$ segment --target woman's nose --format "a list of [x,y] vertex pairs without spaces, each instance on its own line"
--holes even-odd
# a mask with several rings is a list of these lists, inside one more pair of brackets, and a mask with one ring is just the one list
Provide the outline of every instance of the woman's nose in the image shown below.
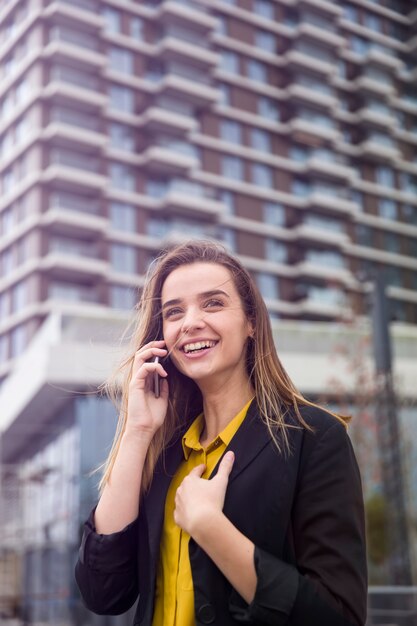
[[203,313],[199,310],[192,310],[187,311],[183,319],[182,329],[185,334],[195,329],[203,328],[205,324]]

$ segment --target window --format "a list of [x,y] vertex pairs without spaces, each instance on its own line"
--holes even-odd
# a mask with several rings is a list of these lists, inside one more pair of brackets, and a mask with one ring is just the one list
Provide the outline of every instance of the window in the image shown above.
[[263,298],[271,299],[275,299],[279,298],[278,280],[276,276],[265,272],[258,272],[256,276],[256,281],[260,292]]
[[132,168],[126,165],[117,163],[111,163],[110,166],[110,182],[112,187],[126,191],[131,192],[135,192],[136,184],[136,178],[134,172]]
[[0,213],[1,233],[2,235],[6,235],[13,231],[12,230],[14,225],[14,217],[13,212],[11,208],[6,208],[1,215]]
[[111,85],[109,92],[109,106],[114,109],[128,113],[134,113],[134,93],[130,88]]
[[397,206],[395,202],[391,199],[387,198],[380,198],[378,201],[378,207],[379,215],[385,219],[394,220],[398,220]]
[[166,180],[158,179],[147,179],[146,184],[146,194],[154,198],[163,198],[167,194],[168,190],[168,184]]
[[272,168],[266,165],[259,163],[255,163],[251,165],[252,182],[255,184],[260,186],[269,188],[273,188],[273,173]]
[[236,234],[234,230],[230,228],[224,226],[221,230],[221,238],[225,245],[232,251],[236,251]]
[[265,31],[256,31],[255,36],[255,45],[259,48],[268,52],[275,53],[276,51],[276,36],[272,33]]
[[270,134],[266,131],[262,129],[257,128],[253,128],[250,132],[250,138],[251,146],[255,149],[265,152],[270,153],[271,151],[271,138]]
[[136,16],[132,16],[130,19],[130,34],[134,39],[139,40],[143,40],[144,38],[144,23],[142,19]]
[[253,59],[249,59],[247,62],[247,76],[251,79],[263,83],[268,83],[268,77],[267,66],[263,63],[257,60]]
[[110,206],[110,214],[111,224],[114,229],[130,232],[135,232],[136,228],[135,219],[135,207],[131,205],[120,203],[113,202]]
[[343,223],[339,220],[333,218],[315,215],[310,213],[305,216],[303,223],[310,226],[329,231],[337,233],[345,233],[345,228]]
[[77,283],[66,282],[62,281],[62,282],[55,281],[50,283],[48,290],[48,294],[49,298],[73,302],[96,302],[96,295],[93,286],[85,285],[81,285]]
[[133,74],[134,68],[133,54],[128,50],[121,48],[114,47],[110,49],[109,59],[110,69],[119,72],[126,74]]
[[13,270],[14,266],[14,262],[11,247],[7,248],[9,249],[4,250],[2,254],[1,255],[1,263],[0,268],[1,274],[2,276],[6,276]]
[[135,289],[131,287],[124,286],[120,285],[112,285],[110,289],[110,306],[115,309],[128,310],[133,309],[138,299]]
[[235,214],[235,197],[233,193],[229,191],[223,190],[220,194],[220,200],[222,201],[226,208],[225,213],[231,215]]
[[403,270],[397,267],[389,266],[385,268],[385,274],[388,285],[399,287],[403,287]]
[[331,268],[343,268],[345,265],[345,261],[343,256],[339,252],[328,250],[317,250],[311,249],[306,251],[305,260],[314,264]]
[[226,105],[231,105],[231,90],[229,86],[222,83],[219,87],[220,88],[221,96],[221,104]]
[[25,326],[21,325],[13,329],[10,335],[11,358],[17,357],[22,354],[25,349],[27,345],[26,330]]
[[358,36],[354,35],[353,34],[350,38],[350,46],[353,52],[360,54],[365,54],[369,51],[370,43],[366,40]]
[[14,286],[11,291],[11,313],[19,312],[27,303],[27,299],[28,295],[27,290],[27,282],[21,281]]
[[299,162],[303,162],[307,161],[310,155],[310,153],[308,149],[304,146],[298,145],[292,145],[289,151],[289,155],[292,160]]
[[10,308],[10,292],[6,291],[0,294],[0,319],[4,319],[8,314],[9,316]]
[[226,17],[224,16],[217,16],[217,23],[216,32],[222,35],[227,36],[228,34],[228,21]]
[[329,288],[313,286],[307,286],[307,295],[308,299],[319,304],[334,306],[343,306],[345,300],[343,292],[339,289],[335,288]]
[[300,197],[305,197],[309,195],[311,191],[311,187],[310,184],[305,181],[301,179],[296,178],[292,180],[291,190],[293,194]]
[[400,239],[397,234],[386,232],[383,235],[383,250],[394,253],[400,253],[401,251]]
[[343,18],[349,20],[349,21],[358,22],[358,8],[351,5],[345,5],[343,8]]
[[229,120],[221,120],[220,125],[220,134],[221,138],[227,141],[237,144],[242,144],[242,133],[241,124],[235,121]]
[[356,224],[356,237],[359,245],[366,246],[373,246],[373,238],[372,234],[373,232],[371,228],[363,224]]
[[258,114],[262,117],[271,120],[275,121],[279,121],[280,118],[278,106],[276,102],[270,98],[263,96],[258,96]]
[[130,127],[122,124],[112,123],[110,126],[110,144],[112,148],[124,150],[131,152],[135,152],[135,147],[134,130]]
[[394,172],[391,168],[384,166],[377,167],[375,172],[376,176],[376,181],[378,184],[392,188],[394,188],[395,184],[395,177]]
[[265,223],[275,226],[285,226],[285,210],[283,206],[279,204],[271,202],[266,202],[263,206],[263,216]]
[[113,269],[119,272],[134,273],[136,272],[136,249],[131,246],[120,244],[112,244],[110,250],[110,259],[111,265]]
[[318,125],[325,128],[335,128],[335,121],[327,115],[317,110],[304,107],[299,107],[297,113],[300,118]]
[[287,248],[286,244],[282,242],[272,238],[267,238],[265,244],[265,250],[267,259],[276,263],[287,263]]
[[227,51],[222,51],[221,56],[221,61],[220,66],[222,70],[235,74],[239,74],[239,58],[237,54],[233,52]]
[[402,210],[403,218],[406,223],[415,224],[413,225],[417,224],[417,206],[409,205],[402,205]]
[[365,12],[364,19],[364,25],[373,31],[381,33],[382,31],[382,26],[380,18],[376,14],[372,13]]
[[274,5],[270,0],[255,0],[254,5],[254,14],[260,16],[265,17],[269,19],[274,20],[275,16]]
[[109,7],[105,7],[103,13],[105,24],[105,28],[106,32],[113,33],[121,33],[121,16],[120,12],[114,9]]
[[1,337],[0,335],[0,363],[2,363],[8,360],[8,339],[6,335],[2,335]]
[[243,180],[244,176],[244,171],[243,164],[242,160],[238,157],[232,156],[223,156],[221,160],[221,167],[222,175],[228,178],[236,180]]

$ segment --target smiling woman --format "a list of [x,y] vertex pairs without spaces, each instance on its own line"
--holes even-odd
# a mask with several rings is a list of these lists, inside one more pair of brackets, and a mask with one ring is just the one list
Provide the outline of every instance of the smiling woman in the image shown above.
[[[118,614],[128,610],[139,596],[134,624],[145,626],[188,626],[212,623],[225,626],[241,623],[301,626],[363,626],[366,618],[366,558],[361,480],[346,428],[346,420],[311,403],[299,393],[282,366],[275,349],[267,309],[249,273],[220,246],[211,242],[193,241],[162,252],[151,267],[142,294],[131,349],[120,370],[124,374],[118,429],[101,484],[101,498],[85,525],[75,576],[87,607],[100,614]],[[162,378],[159,397],[154,396],[152,381],[156,374]],[[117,394],[115,379],[106,385],[110,394]]]

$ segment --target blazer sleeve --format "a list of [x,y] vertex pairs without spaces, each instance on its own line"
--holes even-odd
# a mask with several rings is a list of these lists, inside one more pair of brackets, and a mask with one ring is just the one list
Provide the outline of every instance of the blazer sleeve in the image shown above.
[[[241,608],[235,615],[236,619],[244,620],[248,618],[256,623],[280,626],[364,626],[366,619],[367,591],[367,575],[364,512],[360,474],[350,440],[343,425],[336,421],[316,442],[301,471],[292,518],[292,528],[296,566],[291,565],[255,546],[255,567],[258,579],[254,600],[243,614]],[[309,433],[310,443],[318,437]]]
[[126,612],[134,603],[138,595],[137,556],[138,530],[138,523],[137,519],[119,532],[107,535],[97,533],[94,524],[94,508],[84,526],[82,539],[77,562],[75,568],[75,578],[86,607],[93,612],[102,615],[117,615]]

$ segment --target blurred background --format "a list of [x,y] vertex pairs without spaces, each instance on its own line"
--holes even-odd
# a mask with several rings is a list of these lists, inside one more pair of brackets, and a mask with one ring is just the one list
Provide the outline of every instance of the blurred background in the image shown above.
[[417,3],[404,0],[160,0],[1,0],[0,5],[0,623],[6,626],[128,626],[132,615],[110,618],[94,616],[84,609],[72,578],[82,523],[97,499],[98,474],[90,474],[105,458],[115,430],[117,412],[108,400],[95,392],[121,356],[147,267],[162,247],[185,238],[209,238],[223,242],[252,273],[268,305],[279,355],[295,383],[308,398],[353,416],[350,431],[362,473],[366,507],[370,582],[368,624],[417,625],[417,158]]

